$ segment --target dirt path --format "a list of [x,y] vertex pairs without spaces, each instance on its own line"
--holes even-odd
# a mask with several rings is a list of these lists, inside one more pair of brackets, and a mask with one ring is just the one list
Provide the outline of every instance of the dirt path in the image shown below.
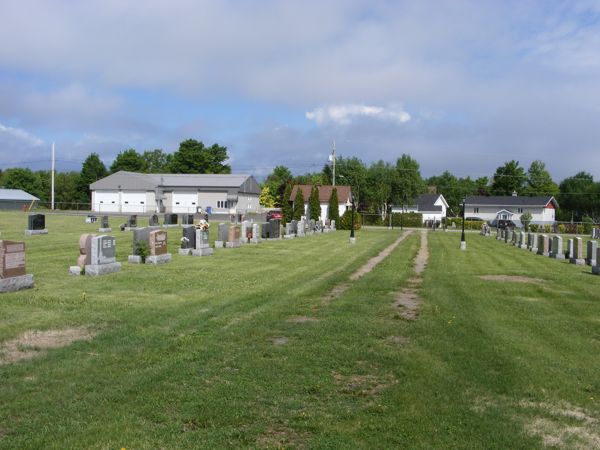
[[416,319],[421,301],[419,296],[418,291],[422,283],[422,274],[426,267],[429,255],[428,248],[427,231],[421,231],[421,243],[419,251],[414,262],[414,268],[415,276],[408,280],[408,287],[405,288],[396,295],[393,305],[398,309],[401,317],[408,320],[412,320]]
[[[384,249],[376,256],[370,259],[348,278],[351,281],[355,281],[371,271],[393,251],[405,238],[413,232],[411,231],[405,231],[396,241]],[[340,296],[351,286],[351,282],[344,282],[337,285],[328,293],[324,296],[324,303],[328,305],[331,301]]]

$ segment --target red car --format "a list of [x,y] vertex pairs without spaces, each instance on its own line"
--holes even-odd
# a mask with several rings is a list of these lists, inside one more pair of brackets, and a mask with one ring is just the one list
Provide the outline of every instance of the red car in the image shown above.
[[268,221],[272,219],[282,220],[283,218],[283,214],[281,210],[271,210],[267,212],[266,219]]

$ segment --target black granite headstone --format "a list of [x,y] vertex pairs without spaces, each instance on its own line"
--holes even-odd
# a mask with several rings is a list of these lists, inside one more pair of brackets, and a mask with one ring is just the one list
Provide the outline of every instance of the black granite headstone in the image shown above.
[[187,226],[182,228],[182,243],[181,248],[188,249],[196,249],[196,228],[193,226]]
[[101,217],[101,228],[110,228],[109,223],[108,216],[105,215]]
[[278,219],[272,219],[270,220],[269,221],[269,230],[270,238],[272,238],[276,239],[280,238],[280,220]]
[[270,238],[270,225],[268,222],[262,224],[261,237],[262,239],[266,239]]
[[149,219],[149,226],[159,226],[159,218],[157,214],[153,214]]
[[177,214],[165,214],[164,217],[164,225],[176,225],[178,222],[178,218]]
[[128,227],[133,228],[137,227],[137,215],[132,215],[130,216],[129,216],[127,224]]
[[41,230],[45,229],[45,215],[41,214],[30,214],[28,217],[28,230]]

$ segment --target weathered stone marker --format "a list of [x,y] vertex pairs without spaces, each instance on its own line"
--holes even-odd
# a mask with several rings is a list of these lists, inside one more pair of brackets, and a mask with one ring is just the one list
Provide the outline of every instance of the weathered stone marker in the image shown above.
[[11,292],[34,287],[33,275],[26,274],[25,251],[25,243],[18,241],[0,240],[0,292]]
[[600,275],[600,265],[597,264],[600,264],[600,248],[598,248],[596,252],[596,264],[592,266],[592,273],[598,275]]
[[150,216],[148,222],[149,227],[158,227],[160,226],[158,214],[154,214]]
[[25,231],[25,235],[32,236],[30,235],[35,235],[48,234],[48,230],[45,227],[45,214],[30,214],[28,217],[28,227]]
[[549,239],[547,235],[543,234],[538,236],[538,249],[537,254],[547,257],[549,256]]
[[186,226],[182,228],[182,234],[181,243],[180,247],[178,251],[180,255],[187,255],[191,254],[192,250],[196,248],[196,230],[195,226]]
[[209,230],[205,229],[195,228],[195,247],[191,253],[194,256],[209,256],[214,254],[214,249],[210,247],[209,238]]
[[596,257],[598,246],[598,242],[594,240],[591,240],[587,242],[587,251],[586,264],[590,265],[591,266],[595,266],[596,264]]
[[583,242],[581,237],[577,237],[573,239],[573,253],[570,258],[569,262],[572,264],[581,265],[585,265],[585,260],[583,257]]
[[178,222],[178,215],[176,214],[165,214],[164,216],[163,225],[166,227],[177,226]]
[[563,250],[563,244],[562,237],[560,236],[553,236],[552,241],[552,249],[550,255],[551,258],[559,259],[563,259],[565,258]]
[[235,248],[240,247],[241,226],[239,225],[233,224],[229,226],[228,233],[227,241],[224,247],[231,248]]
[[259,225],[260,224],[254,223],[252,225],[252,236],[250,242],[254,244],[258,244],[260,241],[260,234],[259,229]]
[[537,253],[538,249],[537,244],[538,246],[538,235],[532,232],[531,237],[530,251],[534,253]]
[[99,230],[97,230],[101,233],[105,233],[113,231],[112,230],[110,227],[109,223],[109,219],[107,215],[103,215],[102,217],[101,215],[101,224]]
[[217,238],[215,241],[214,248],[217,249],[224,248],[227,241],[229,231],[229,227],[228,225],[224,223],[220,223],[218,227],[218,233]]

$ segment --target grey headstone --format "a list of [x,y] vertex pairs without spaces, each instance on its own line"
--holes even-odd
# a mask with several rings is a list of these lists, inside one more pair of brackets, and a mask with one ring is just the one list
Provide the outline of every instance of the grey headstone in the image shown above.
[[573,255],[570,259],[570,263],[578,265],[584,265],[585,261],[583,257],[583,243],[582,238],[576,236],[573,240]]
[[132,254],[137,256],[137,250],[140,244],[144,242],[149,250],[149,234],[152,228],[144,227],[146,228],[142,228],[134,229],[133,231]]
[[573,239],[568,239],[567,244],[567,257],[569,260],[574,257],[574,243]]
[[137,226],[137,215],[131,215],[128,217],[127,226],[127,227],[132,228],[136,228]]
[[547,235],[543,234],[538,236],[538,249],[537,254],[544,256],[549,256],[549,243],[548,245],[549,240]]
[[259,228],[259,224],[255,223],[253,223],[252,226],[252,237],[251,242],[254,243],[259,243],[260,241],[260,235]]
[[196,228],[193,226],[186,226],[182,228],[182,239],[181,248],[187,249],[191,249],[196,248]]
[[596,265],[596,255],[598,247],[598,242],[594,240],[591,240],[587,242],[587,253],[586,262],[587,264],[592,266]]
[[195,232],[195,248],[197,249],[206,248],[210,247],[209,240],[209,232],[208,230],[204,230],[196,229]]
[[227,240],[229,232],[229,225],[224,223],[220,223],[218,227],[218,240],[222,242],[227,242]]
[[107,215],[105,215],[101,217],[101,228],[107,229],[105,228],[110,228],[109,221],[109,219]]
[[95,265],[108,264],[116,262],[116,238],[113,236],[102,235],[100,236],[96,236],[91,239],[91,245],[90,264]]
[[532,233],[531,236],[531,242],[530,251],[534,253],[537,253],[538,249],[538,235],[534,233]]
[[178,218],[177,214],[164,214],[164,219],[163,224],[166,225],[177,225],[178,223]]
[[155,227],[160,226],[158,214],[154,214],[149,217],[149,226],[151,227]]
[[281,221],[278,219],[273,219],[269,220],[269,237],[275,239],[276,239],[280,238],[281,234],[280,229]]
[[555,235],[552,239],[552,249],[550,255],[551,258],[562,259],[564,259],[563,244],[562,237],[557,235]]
[[261,238],[264,239],[269,239],[270,237],[270,225],[267,221],[266,223],[263,223],[261,227]]

